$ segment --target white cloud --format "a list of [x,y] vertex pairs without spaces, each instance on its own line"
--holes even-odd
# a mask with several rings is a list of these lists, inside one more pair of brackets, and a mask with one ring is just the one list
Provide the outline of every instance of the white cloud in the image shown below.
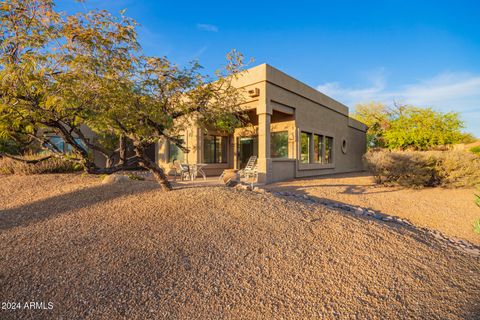
[[370,85],[358,88],[350,88],[341,86],[339,82],[330,82],[317,86],[318,90],[342,102],[351,107],[357,104],[372,101],[377,101],[389,104],[396,102],[414,105],[424,107],[430,107],[445,112],[453,111],[460,112],[462,118],[466,124],[466,130],[480,137],[480,75],[474,75],[466,73],[442,73],[431,78],[393,88],[388,88],[384,73],[383,71],[374,75],[370,80]]
[[209,24],[197,24],[197,28],[204,31],[213,32],[218,32],[219,30],[219,28],[217,26]]

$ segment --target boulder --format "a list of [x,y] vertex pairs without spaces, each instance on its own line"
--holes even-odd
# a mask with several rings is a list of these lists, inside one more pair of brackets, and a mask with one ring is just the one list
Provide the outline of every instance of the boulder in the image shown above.
[[124,175],[114,174],[110,174],[112,175],[108,175],[102,180],[102,184],[121,183],[127,182],[131,180],[126,176]]

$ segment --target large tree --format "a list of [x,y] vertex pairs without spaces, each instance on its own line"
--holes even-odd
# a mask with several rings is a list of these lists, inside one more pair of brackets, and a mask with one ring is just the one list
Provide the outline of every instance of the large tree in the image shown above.
[[[214,80],[202,75],[196,62],[184,68],[177,67],[164,58],[142,56],[135,32],[136,22],[122,14],[116,16],[104,11],[93,11],[72,15],[56,12],[52,0],[6,0],[0,6],[0,138],[27,142],[35,141],[42,148],[54,151],[50,156],[64,157],[82,164],[88,173],[110,173],[138,166],[149,169],[165,190],[172,188],[163,170],[145,154],[146,147],[161,138],[167,139],[184,149],[182,142],[175,139],[176,133],[193,121],[202,124],[216,125],[227,130],[237,125],[240,120],[238,109],[242,95],[231,83],[243,67],[242,56],[234,51],[228,55],[228,62],[224,72],[216,74]],[[120,149],[111,148],[111,139],[87,140],[83,129],[86,125],[103,137],[112,137],[124,147],[126,139],[130,141],[135,154],[128,158],[121,156],[121,161],[113,165],[112,159]],[[59,136],[72,147],[72,153],[66,154],[50,141],[52,135]],[[103,154],[111,165],[106,168],[99,168],[92,159],[92,150]]]
[[393,107],[388,107],[380,103],[370,102],[372,103],[357,105],[353,117],[364,123],[368,126],[367,136],[367,140],[369,147],[385,147],[391,149],[405,149],[426,150],[435,147],[449,145],[461,142],[469,135],[461,132],[464,126],[457,113],[453,112],[444,113],[428,108],[421,108],[405,105],[396,105]]

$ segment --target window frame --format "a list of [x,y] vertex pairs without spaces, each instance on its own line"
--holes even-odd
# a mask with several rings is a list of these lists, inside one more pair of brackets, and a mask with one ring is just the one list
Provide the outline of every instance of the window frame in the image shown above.
[[[216,164],[228,164],[228,159],[229,155],[228,149],[229,141],[228,136],[221,135],[215,134],[204,134],[202,138],[202,163],[215,165]],[[207,162],[205,156],[205,138],[208,137],[213,137],[213,144],[214,148],[213,157],[213,162]],[[217,138],[221,138],[225,139],[225,154],[223,154],[221,158],[223,160],[220,162],[218,161],[217,142]],[[220,140],[218,144],[220,147],[220,151],[222,148],[222,141]]]
[[[289,131],[287,130],[283,130],[279,131],[276,131],[270,132],[270,155],[272,159],[288,159],[290,158],[289,143]],[[276,134],[286,134],[286,155],[284,156],[273,156],[274,153],[272,151],[273,146],[272,139],[273,141],[272,136]]]
[[[300,128],[302,129],[298,129],[298,135],[297,148],[298,152],[297,156],[298,166],[299,170],[308,170],[321,169],[334,168],[336,155],[334,150],[336,141],[335,135],[329,132],[325,131],[313,130],[305,128]],[[307,134],[309,137],[309,162],[302,162],[302,134]],[[328,137],[332,139],[332,144],[330,162],[325,162],[326,145]],[[320,155],[321,163],[315,158],[315,141],[319,140],[320,136],[322,141],[321,146],[321,157]],[[319,138],[315,139],[317,135]]]
[[[175,147],[181,151],[183,155],[183,160],[179,160],[178,157],[176,160],[183,162],[185,161],[185,154],[177,145],[173,143],[169,140],[168,143],[168,157],[167,159],[168,163],[174,162],[173,161],[173,159],[171,159],[172,154],[171,153],[171,149],[173,145]],[[182,139],[184,144],[186,143],[185,134],[180,134],[174,137],[178,139],[180,138]]]

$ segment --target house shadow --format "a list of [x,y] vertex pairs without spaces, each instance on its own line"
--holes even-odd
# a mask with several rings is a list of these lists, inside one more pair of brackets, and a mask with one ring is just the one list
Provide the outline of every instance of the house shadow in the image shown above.
[[62,214],[67,214],[79,209],[86,208],[96,204],[108,201],[113,199],[131,195],[138,194],[159,188],[158,183],[149,181],[139,182],[130,181],[124,183],[102,184],[77,190],[24,204],[16,207],[0,210],[0,231],[6,230],[21,226],[26,226],[50,219]]

